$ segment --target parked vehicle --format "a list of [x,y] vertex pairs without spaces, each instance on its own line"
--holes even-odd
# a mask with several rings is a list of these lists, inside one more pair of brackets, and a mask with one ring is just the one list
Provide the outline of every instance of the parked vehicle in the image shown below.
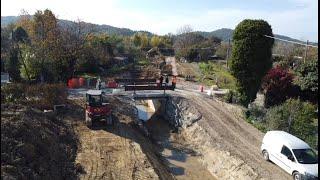
[[91,127],[95,121],[102,120],[100,119],[105,119],[107,123],[107,125],[112,125],[113,123],[112,115],[112,111],[110,106],[109,103],[103,102],[102,91],[100,90],[88,90],[86,94],[86,98],[85,117],[85,121],[88,127]]
[[306,179],[318,179],[318,155],[311,149],[309,145],[300,139],[286,132],[282,131],[268,131],[265,135],[262,142],[261,149],[263,156],[265,160],[274,162],[275,164],[279,166],[287,172],[291,174],[295,180]]

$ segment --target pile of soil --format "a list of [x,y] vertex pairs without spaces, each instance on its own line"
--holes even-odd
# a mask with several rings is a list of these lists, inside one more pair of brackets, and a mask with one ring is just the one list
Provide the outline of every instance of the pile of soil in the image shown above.
[[76,179],[76,169],[74,164],[77,148],[77,140],[72,130],[60,117],[50,113],[44,113],[41,111],[20,105],[1,104],[1,179]]
[[160,70],[159,69],[155,67],[150,65],[143,69],[140,75],[140,78],[148,78],[150,79],[155,78],[159,78],[160,72]]

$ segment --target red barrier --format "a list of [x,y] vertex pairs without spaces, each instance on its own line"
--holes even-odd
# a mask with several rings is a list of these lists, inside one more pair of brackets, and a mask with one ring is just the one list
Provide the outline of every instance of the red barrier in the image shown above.
[[68,81],[68,88],[72,88],[72,82],[70,78]]
[[204,90],[204,88],[202,84],[200,87],[200,92],[203,92]]
[[79,86],[82,87],[86,85],[86,79],[82,77],[80,77],[79,80]]
[[79,86],[79,82],[78,78],[71,78],[73,79],[69,79],[68,82],[68,87],[71,88],[78,88]]
[[110,81],[107,83],[107,87],[110,88],[117,88],[118,86],[118,84],[114,81]]

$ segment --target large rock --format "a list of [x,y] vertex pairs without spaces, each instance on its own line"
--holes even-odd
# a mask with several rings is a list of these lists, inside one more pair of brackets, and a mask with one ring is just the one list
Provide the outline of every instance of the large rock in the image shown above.
[[165,119],[172,125],[176,127],[180,127],[184,128],[188,127],[194,123],[202,118],[202,116],[197,109],[192,103],[191,101],[186,99],[182,97],[171,97],[166,100],[163,100],[161,108],[161,112]]

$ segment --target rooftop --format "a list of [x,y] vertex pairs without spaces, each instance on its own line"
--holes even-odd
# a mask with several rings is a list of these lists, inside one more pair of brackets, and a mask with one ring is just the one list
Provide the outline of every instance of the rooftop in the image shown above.
[[284,143],[284,145],[285,145],[292,149],[307,149],[311,147],[307,144],[307,143],[300,139],[284,131],[268,131],[267,133],[272,136],[277,138],[275,139]]

